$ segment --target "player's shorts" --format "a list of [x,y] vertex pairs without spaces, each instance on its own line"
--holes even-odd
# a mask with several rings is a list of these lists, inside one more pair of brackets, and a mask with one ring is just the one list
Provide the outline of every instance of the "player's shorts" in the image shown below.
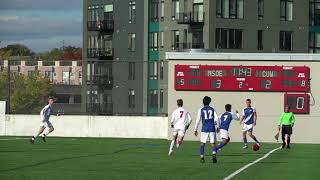
[[286,134],[291,135],[292,133],[292,126],[290,125],[282,125],[282,134]]
[[242,130],[244,132],[248,131],[251,132],[253,131],[253,124],[249,124],[248,126],[248,124],[244,124]]
[[220,129],[220,138],[223,139],[228,139],[229,138],[228,131],[224,129]]
[[181,137],[185,135],[185,129],[174,129],[173,132],[173,136],[177,136],[175,135],[181,136]]
[[216,139],[216,133],[214,132],[201,132],[201,137],[200,142],[202,143],[206,143],[209,137],[210,144],[211,143],[215,143]]
[[50,128],[54,128],[53,127],[52,123],[48,120],[43,120],[45,121],[41,121],[40,127]]

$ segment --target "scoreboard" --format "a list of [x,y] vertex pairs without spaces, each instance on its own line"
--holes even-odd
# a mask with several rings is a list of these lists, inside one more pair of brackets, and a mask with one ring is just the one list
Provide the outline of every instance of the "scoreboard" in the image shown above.
[[215,91],[260,91],[283,92],[309,92],[309,80],[310,72],[309,67],[305,66],[241,66],[211,65],[175,65],[175,90],[200,90],[208,91],[206,90]]

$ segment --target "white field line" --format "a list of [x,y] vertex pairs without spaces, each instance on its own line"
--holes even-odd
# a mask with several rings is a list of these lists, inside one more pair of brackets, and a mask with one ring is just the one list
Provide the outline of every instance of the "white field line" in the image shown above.
[[0,139],[0,141],[7,141],[16,140],[27,139],[31,139],[29,138],[7,138],[3,139]]
[[224,180],[229,180],[235,176],[249,167],[268,157],[269,155],[278,150],[281,149],[281,145],[280,147],[274,149],[269,152],[262,157],[242,167],[231,174],[223,179]]

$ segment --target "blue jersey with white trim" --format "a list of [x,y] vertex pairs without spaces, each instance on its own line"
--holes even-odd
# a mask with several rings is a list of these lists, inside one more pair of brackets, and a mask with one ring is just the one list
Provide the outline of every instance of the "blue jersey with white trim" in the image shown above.
[[230,125],[233,118],[232,113],[230,112],[225,112],[225,113],[221,115],[220,120],[221,120],[220,125],[220,129],[223,129],[228,131]]
[[249,125],[253,124],[254,120],[254,115],[256,112],[256,111],[253,107],[249,106],[251,107],[246,107],[243,109],[244,123],[248,125]]
[[215,123],[214,119],[218,117],[214,117],[215,115],[216,114],[214,109],[210,106],[203,106],[205,107],[201,108],[201,114],[202,126],[202,130],[200,131],[205,132],[215,132]]

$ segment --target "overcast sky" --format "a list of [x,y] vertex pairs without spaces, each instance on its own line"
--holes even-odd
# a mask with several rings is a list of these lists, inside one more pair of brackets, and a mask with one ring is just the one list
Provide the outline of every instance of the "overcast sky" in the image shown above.
[[0,0],[0,47],[3,47],[9,44],[18,43],[24,44],[31,48],[34,52],[39,52],[62,46],[62,42],[64,39],[65,45],[82,46],[82,0]]

